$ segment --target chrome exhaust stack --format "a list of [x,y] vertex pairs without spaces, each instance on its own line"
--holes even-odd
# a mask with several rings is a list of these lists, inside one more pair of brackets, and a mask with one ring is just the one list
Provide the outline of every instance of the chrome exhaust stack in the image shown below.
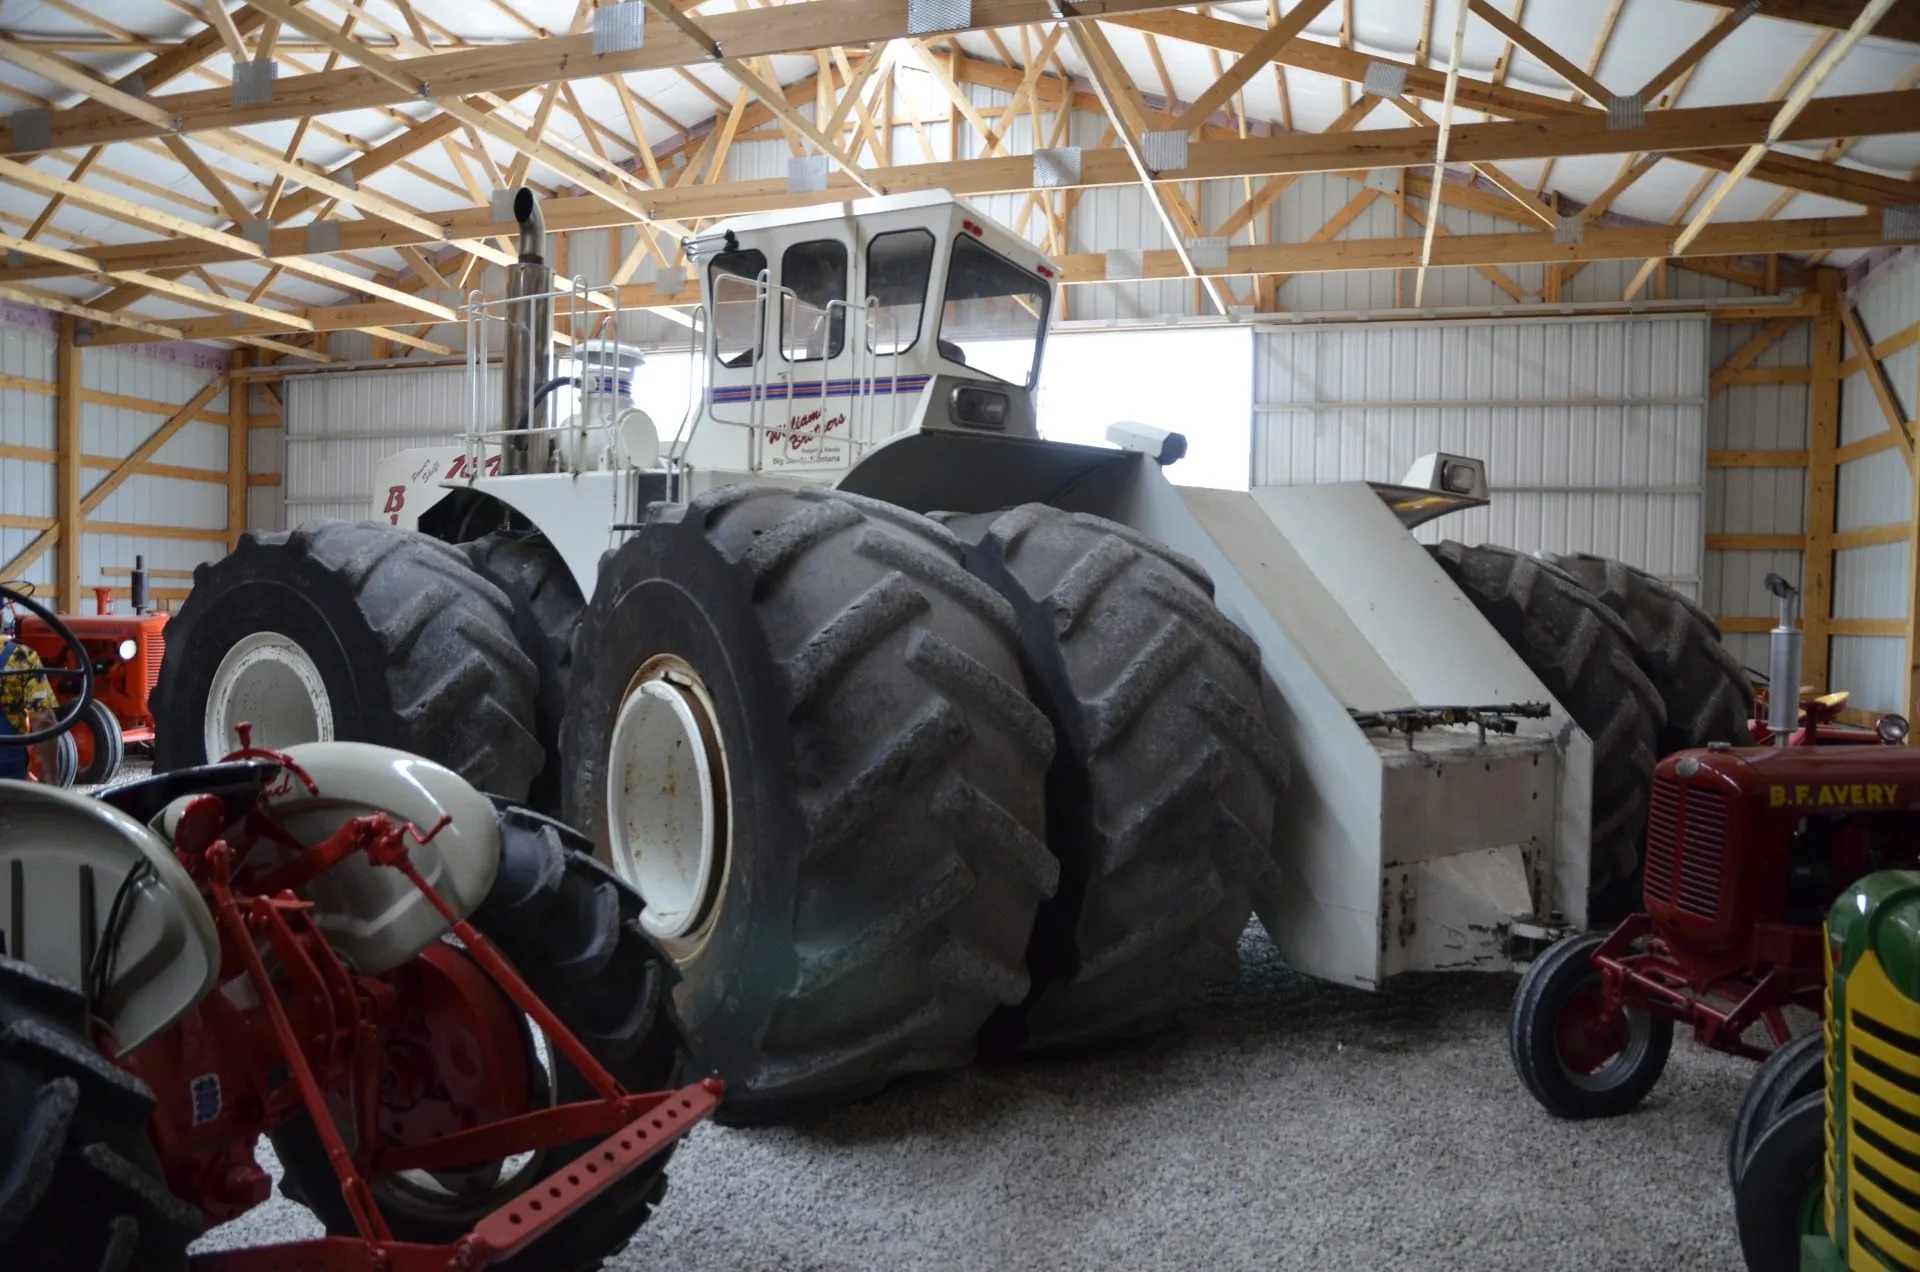
[[553,346],[552,271],[546,260],[546,231],[534,192],[523,187],[514,195],[513,210],[518,227],[518,261],[507,269],[507,333],[503,393],[506,409],[500,427],[509,432],[501,469],[509,475],[548,470],[552,441],[543,434],[548,426],[545,389],[550,378]]
[[1778,623],[1770,632],[1768,679],[1768,726],[1773,735],[1775,745],[1785,746],[1799,725],[1799,694],[1803,652],[1803,634],[1796,624],[1799,590],[1778,574],[1768,573],[1763,586],[1778,599]]

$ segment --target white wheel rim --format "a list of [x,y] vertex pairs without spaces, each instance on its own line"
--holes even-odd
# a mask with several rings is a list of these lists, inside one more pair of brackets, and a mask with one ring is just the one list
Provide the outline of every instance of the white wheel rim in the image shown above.
[[649,660],[635,676],[618,711],[610,738],[606,807],[612,861],[617,874],[638,891],[646,905],[639,919],[643,928],[681,955],[710,927],[727,862],[727,767],[712,700],[696,673],[678,657],[662,656]]
[[306,742],[334,740],[334,718],[327,689],[317,666],[297,643],[278,632],[264,631],[247,635],[227,652],[216,670],[209,687],[204,722],[205,751],[209,760],[216,760],[239,747],[235,726],[243,722],[250,724],[253,745],[281,749]]

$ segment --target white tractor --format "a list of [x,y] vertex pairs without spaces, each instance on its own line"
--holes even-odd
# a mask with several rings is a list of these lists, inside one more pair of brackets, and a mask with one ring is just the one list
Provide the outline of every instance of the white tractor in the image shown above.
[[[1027,242],[943,192],[891,197],[728,221],[685,247],[699,274],[702,390],[686,421],[665,438],[623,390],[633,365],[601,292],[552,284],[537,206],[520,192],[520,254],[504,298],[472,305],[468,340],[474,423],[462,446],[395,457],[381,480],[382,523],[323,522],[244,538],[229,558],[203,568],[170,633],[157,707],[162,768],[222,754],[242,720],[270,747],[337,737],[382,743],[430,756],[490,791],[562,815],[646,901],[639,922],[677,962],[674,1000],[700,1066],[728,1079],[727,1117],[762,1119],[994,1051],[1074,1047],[1161,1027],[1203,986],[1234,975],[1238,939],[1255,910],[1288,962],[1305,973],[1368,988],[1406,970],[1492,969],[1633,896],[1650,767],[1661,750],[1745,737],[1746,680],[1697,606],[1619,563],[1416,542],[1408,527],[1489,498],[1479,461],[1431,455],[1401,482],[1231,491],[1175,487],[1162,471],[1185,451],[1180,434],[1116,425],[1111,448],[1041,441],[1032,398],[1059,272]],[[571,360],[554,365],[554,306],[570,311]]]

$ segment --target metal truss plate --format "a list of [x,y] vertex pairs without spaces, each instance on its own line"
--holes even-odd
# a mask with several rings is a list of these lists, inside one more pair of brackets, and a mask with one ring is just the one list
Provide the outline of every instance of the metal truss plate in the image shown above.
[[644,46],[644,23],[646,6],[642,0],[625,0],[596,10],[592,13],[591,28],[592,51],[594,56],[638,50]]
[[1607,130],[1614,131],[1638,129],[1644,126],[1645,112],[1644,100],[1638,92],[1627,96],[1614,96],[1607,102]]
[[1188,166],[1188,134],[1183,130],[1150,131],[1143,134],[1141,140],[1142,158],[1147,168],[1154,173],[1182,170]]
[[1560,216],[1555,219],[1554,236],[1555,243],[1561,245],[1578,244],[1582,239],[1584,223],[1579,216]]
[[1120,281],[1140,279],[1144,277],[1144,254],[1141,250],[1121,249],[1104,252],[1104,278],[1109,281]]
[[277,73],[277,62],[270,57],[233,62],[231,101],[234,106],[248,106],[265,104],[272,101]]
[[1401,65],[1376,61],[1368,63],[1362,86],[1365,93],[1384,98],[1396,98],[1404,92],[1408,69]]
[[49,109],[37,108],[11,112],[11,151],[39,151],[51,148],[51,117]]
[[515,221],[514,210],[514,192],[506,189],[495,189],[489,192],[489,204],[490,216],[495,223],[511,223]]
[[1381,193],[1394,194],[1399,188],[1400,169],[1375,169],[1369,171],[1362,182],[1366,187]]
[[821,192],[827,189],[829,170],[829,159],[824,153],[815,155],[793,156],[789,157],[785,191],[790,194]]
[[907,31],[910,36],[963,29],[973,25],[971,0],[907,0]]
[[1044,148],[1033,152],[1032,184],[1036,187],[1061,187],[1077,185],[1081,178],[1081,147]]
[[270,247],[273,226],[272,222],[261,219],[244,221],[239,227],[241,236],[264,250]]
[[1883,207],[1883,234],[1886,238],[1901,240],[1920,240],[1920,204],[1902,204]]
[[308,226],[308,248],[311,253],[328,253],[338,251],[340,242],[340,222],[328,220],[314,222]]
[[666,296],[676,296],[687,284],[687,274],[682,266],[655,266],[653,273],[653,284],[659,293]]
[[1227,268],[1229,240],[1223,236],[1201,236],[1187,240],[1188,253],[1196,269],[1206,270]]

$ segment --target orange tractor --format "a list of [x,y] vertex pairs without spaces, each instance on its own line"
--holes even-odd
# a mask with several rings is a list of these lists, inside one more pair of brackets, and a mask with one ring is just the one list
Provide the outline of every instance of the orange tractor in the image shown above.
[[[100,784],[112,781],[123,762],[126,744],[152,744],[155,724],[148,701],[162,663],[168,614],[150,611],[143,558],[137,558],[132,577],[132,613],[115,613],[110,588],[95,587],[95,613],[60,615],[79,640],[94,671],[94,695],[71,734],[76,757],[68,781],[65,770],[54,778],[55,785]],[[21,613],[11,638],[36,653],[50,673],[75,670],[63,641],[47,623],[31,613]],[[50,674],[49,680],[63,704],[77,696],[77,677]]]

